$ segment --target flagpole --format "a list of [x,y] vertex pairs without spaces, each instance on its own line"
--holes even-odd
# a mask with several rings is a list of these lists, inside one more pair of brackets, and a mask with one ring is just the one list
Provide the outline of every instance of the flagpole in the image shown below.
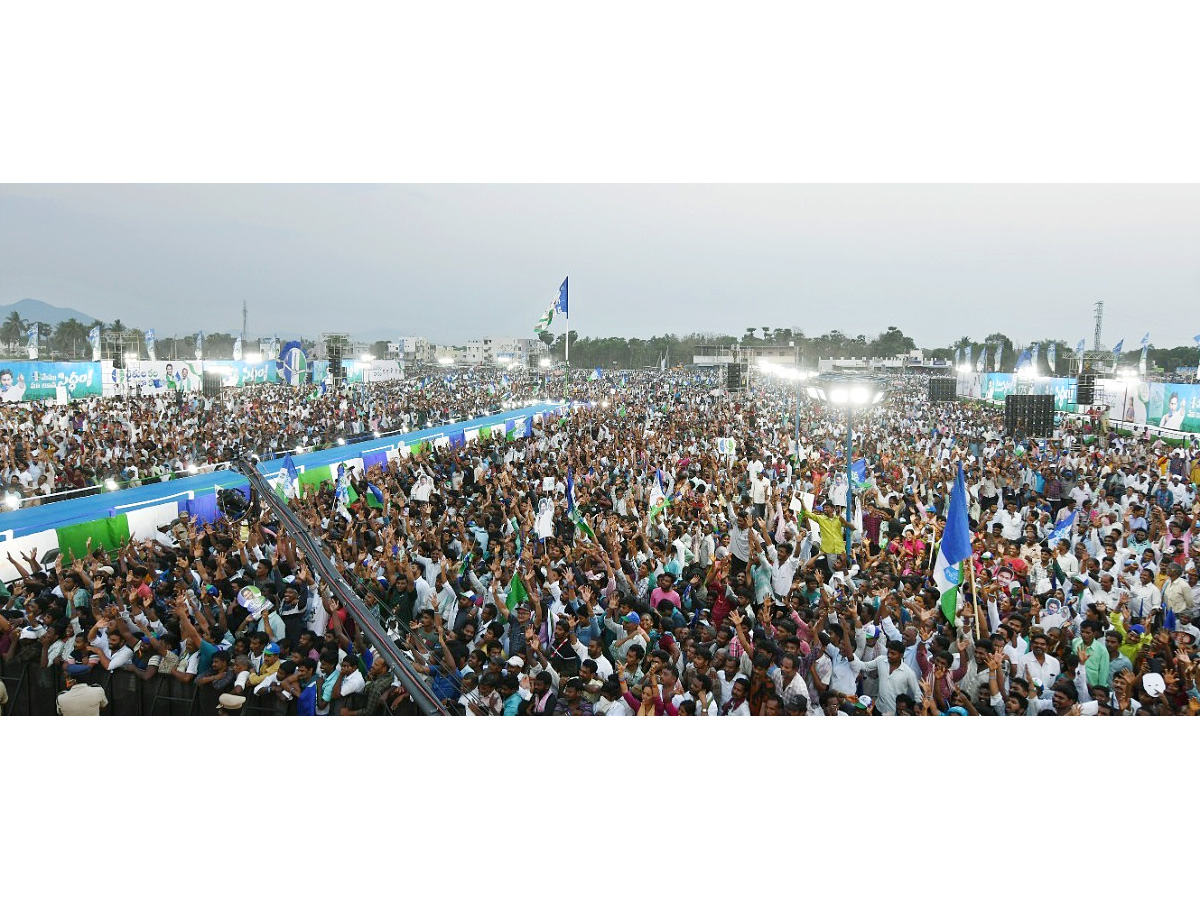
[[980,629],[978,600],[976,585],[973,543],[972,539],[972,552],[968,561],[975,621],[975,632],[976,640],[979,640],[981,636]]

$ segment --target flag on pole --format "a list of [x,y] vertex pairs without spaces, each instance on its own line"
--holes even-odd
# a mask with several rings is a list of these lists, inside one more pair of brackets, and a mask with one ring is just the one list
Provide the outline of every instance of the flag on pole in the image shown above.
[[577,509],[574,498],[574,488],[573,469],[569,467],[566,486],[566,498],[568,517],[591,541],[596,542],[596,537],[594,532],[584,519]]
[[298,496],[299,482],[299,476],[290,452],[285,455],[283,464],[277,476],[275,486],[276,492],[286,499]]
[[529,601],[529,595],[521,579],[518,571],[515,571],[509,585],[505,602],[507,608],[510,613],[515,609],[517,605]]
[[38,323],[34,323],[29,326],[27,333],[27,344],[28,354],[30,359],[38,359],[39,347],[38,348],[39,327]]
[[152,328],[146,330],[145,337],[145,341],[149,360],[156,361],[156,331]]
[[1047,536],[1047,541],[1052,550],[1057,542],[1064,539],[1068,540],[1078,512],[1073,512],[1054,528]]
[[1118,356],[1122,353],[1123,349],[1123,339],[1113,347],[1113,353]]
[[981,349],[980,356],[975,369],[979,372],[985,372],[987,369],[987,358],[988,348],[986,344]]
[[539,334],[548,330],[553,320],[555,306],[551,305],[543,314],[534,327],[534,332]]
[[1077,356],[1082,357],[1085,349],[1085,340],[1081,339],[1078,343],[1075,351]]
[[1032,365],[1032,357],[1030,349],[1026,348],[1019,356],[1015,368],[1019,370],[1025,367]]
[[379,508],[383,508],[384,498],[382,490],[377,486],[369,482],[367,486],[369,494],[367,501],[368,506]]
[[569,317],[568,308],[568,278],[564,278],[559,290],[558,295],[553,307],[554,311],[559,313],[565,317]]
[[1051,342],[1047,348],[1047,361],[1050,372],[1052,375],[1054,373],[1056,365],[1056,352],[1057,346],[1055,342]]
[[997,372],[1000,370],[1003,348],[1003,344],[997,344],[996,346],[993,367],[993,372]]
[[850,469],[851,478],[853,485],[856,490],[860,488],[866,481],[866,463],[864,459],[852,461]]
[[596,367],[589,377],[589,380],[595,381],[602,377],[602,371],[600,367]]
[[242,348],[242,340],[240,336],[235,339],[233,349],[233,357],[235,361],[241,361],[243,353]]
[[101,357],[101,337],[100,326],[96,325],[88,332],[88,340],[91,345],[92,351],[92,361],[99,361]]
[[197,333],[195,341],[195,355],[197,359],[201,359],[203,355],[203,343],[204,335],[203,330]]
[[1031,352],[1031,357],[1030,364],[1036,371],[1040,347],[1040,342],[1036,342],[1032,345]]
[[1140,342],[1143,347],[1147,346],[1149,342],[1149,333],[1147,332],[1143,337]]
[[947,513],[947,523],[940,542],[934,572],[934,580],[940,595],[941,610],[948,621],[954,623],[959,603],[959,591],[964,574],[963,560],[970,560],[972,554],[971,539],[967,517],[966,497],[967,493],[962,466],[960,461]]

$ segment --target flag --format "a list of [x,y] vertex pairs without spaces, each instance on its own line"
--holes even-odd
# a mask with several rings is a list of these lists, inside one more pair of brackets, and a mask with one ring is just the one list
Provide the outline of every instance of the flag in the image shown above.
[[1123,339],[1113,347],[1113,353],[1118,356],[1122,353],[1123,347]]
[[1198,344],[1200,344],[1200,334],[1198,334],[1192,339]]
[[28,354],[30,359],[38,359],[39,345],[38,347],[39,327],[38,323],[33,323],[29,328],[27,334],[27,342]]
[[569,467],[566,486],[566,498],[568,518],[586,535],[594,542],[596,541],[595,533],[582,517],[575,504],[573,493],[574,488],[573,469]]
[[1140,344],[1144,347],[1148,345],[1149,341],[1149,333],[1147,332],[1141,340]]
[[1139,363],[1139,373],[1145,376],[1147,367],[1148,344],[1143,343]]
[[1054,373],[1056,365],[1056,343],[1051,342],[1047,348],[1047,361],[1051,374]]
[[970,345],[963,349],[965,353],[965,365],[970,369],[973,365],[973,349]]
[[656,477],[655,482],[652,486],[649,498],[649,519],[652,521],[663,512],[670,501],[666,498],[661,475],[661,471],[656,471]]
[[602,371],[600,367],[596,367],[589,377],[589,380],[595,381],[602,377]]
[[202,358],[203,352],[203,341],[204,335],[203,330],[197,333],[195,341],[195,355],[197,359]]
[[961,364],[961,354],[962,348],[960,347],[955,349],[954,364],[956,368]]
[[1069,540],[1070,533],[1076,518],[1077,512],[1072,512],[1069,516],[1056,526],[1047,536],[1047,541],[1052,550],[1057,542],[1065,539]]
[[156,331],[152,328],[146,330],[145,337],[145,341],[149,360],[156,361]]
[[851,463],[850,472],[852,482],[856,490],[863,485],[866,479],[866,462],[862,458]]
[[369,494],[367,501],[368,505],[374,507],[382,508],[384,500],[383,491],[377,486],[368,482],[367,486]]
[[1040,347],[1040,343],[1035,342],[1032,346],[1031,351],[1031,359],[1030,364],[1036,371]]
[[949,622],[954,623],[958,606],[960,585],[964,574],[963,561],[972,558],[971,538],[967,518],[966,498],[967,494],[962,466],[960,461],[947,513],[947,523],[940,542],[934,572],[934,580],[941,598],[941,607],[943,614]]
[[548,330],[553,320],[554,312],[554,306],[552,305],[545,312],[534,326],[534,332],[539,334]]
[[99,361],[101,357],[101,337],[100,326],[96,325],[88,332],[88,340],[91,345],[92,351],[92,361]]
[[1015,368],[1019,370],[1025,367],[1032,365],[1032,358],[1030,350],[1027,348],[1020,353]]
[[980,356],[975,369],[979,372],[985,372],[987,369],[987,357],[988,349],[986,344],[981,349]]
[[1000,368],[1003,350],[1003,345],[999,343],[996,347],[993,368],[993,372],[998,372]]
[[1082,357],[1085,349],[1085,340],[1081,339],[1078,343],[1075,351],[1077,356]]
[[519,572],[514,571],[514,575],[510,582],[506,598],[506,607],[510,613],[515,609],[518,604],[529,601],[529,595],[520,578]]
[[275,492],[284,500],[299,496],[299,476],[289,451],[285,456],[284,461],[275,478],[273,485]]
[[468,572],[472,556],[472,552],[468,551],[464,556],[458,570],[458,577],[461,578]]
[[233,349],[233,357],[235,361],[240,361],[242,358],[242,339],[240,336],[235,339]]
[[569,317],[568,308],[568,278],[565,278],[559,289],[558,295],[552,310],[561,314],[565,317]]

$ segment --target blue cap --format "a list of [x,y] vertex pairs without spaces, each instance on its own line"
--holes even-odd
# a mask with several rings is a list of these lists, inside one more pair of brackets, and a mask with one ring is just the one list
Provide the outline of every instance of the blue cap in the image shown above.
[[633,624],[640,624],[640,615],[636,612],[631,612],[622,617],[622,622]]
[[267,645],[264,650],[264,655],[271,655],[278,656],[280,653],[280,646],[276,643],[272,642]]

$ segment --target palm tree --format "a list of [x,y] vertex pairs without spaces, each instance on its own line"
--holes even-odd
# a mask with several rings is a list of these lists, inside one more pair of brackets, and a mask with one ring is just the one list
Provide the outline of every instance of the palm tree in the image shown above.
[[4,341],[10,353],[18,342],[24,339],[29,323],[21,317],[14,309],[0,327],[0,340]]

